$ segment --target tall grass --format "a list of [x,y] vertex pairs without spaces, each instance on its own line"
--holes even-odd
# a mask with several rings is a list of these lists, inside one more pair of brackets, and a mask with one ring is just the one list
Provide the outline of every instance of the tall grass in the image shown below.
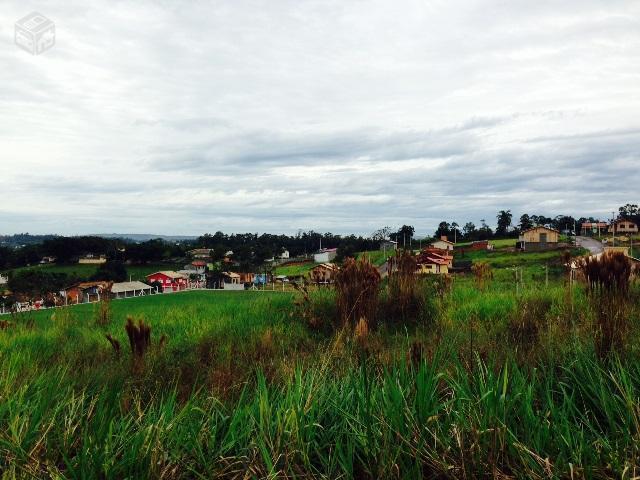
[[[450,288],[430,288],[424,294],[436,299],[437,314],[431,326],[384,324],[368,334],[369,354],[361,356],[348,336],[312,329],[294,313],[290,294],[198,292],[112,302],[112,322],[97,329],[90,308],[79,307],[15,317],[0,336],[0,471],[5,478],[366,478],[631,478],[638,474],[640,363],[633,349],[612,353],[605,362],[599,358],[590,330],[583,329],[593,315],[581,289],[571,290],[576,310],[567,309],[566,289],[562,284],[512,291],[490,281],[482,291],[463,279]],[[129,341],[123,326],[128,315],[153,324],[149,338],[169,337],[164,349],[146,348],[144,368],[132,370],[130,355],[116,355],[104,335],[124,345]],[[335,301],[335,293],[322,289],[308,292],[310,304],[320,295],[324,308]],[[637,329],[631,323],[628,342],[638,342]],[[639,298],[637,288],[631,285],[629,298]],[[632,303],[629,319],[639,318]]]

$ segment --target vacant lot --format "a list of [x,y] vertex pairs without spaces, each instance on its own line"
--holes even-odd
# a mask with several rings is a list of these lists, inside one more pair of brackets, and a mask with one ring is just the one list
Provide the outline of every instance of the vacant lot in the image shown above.
[[[0,469],[6,477],[65,478],[340,478],[470,478],[496,475],[500,477],[621,477],[638,466],[640,379],[638,285],[632,287],[625,343],[606,360],[597,354],[593,334],[594,315],[582,284],[570,286],[562,272],[545,282],[528,276],[518,286],[498,278],[509,269],[494,269],[494,279],[482,284],[472,274],[445,281],[429,276],[417,288],[419,303],[405,311],[397,308],[403,293],[385,282],[380,287],[380,301],[369,330],[342,328],[336,316],[335,291],[324,288],[310,290],[307,296],[276,292],[192,292],[114,301],[109,306],[89,305],[6,317],[0,337]],[[151,325],[150,344],[143,353],[133,353],[124,327],[127,317]],[[525,257],[531,269],[540,257]]]

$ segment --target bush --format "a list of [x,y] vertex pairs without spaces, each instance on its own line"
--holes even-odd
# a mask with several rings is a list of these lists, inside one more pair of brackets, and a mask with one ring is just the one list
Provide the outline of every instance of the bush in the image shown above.
[[378,305],[379,289],[381,277],[376,267],[372,265],[367,256],[363,255],[358,261],[351,258],[346,259],[341,270],[337,273],[335,285],[336,289],[336,305],[342,325],[354,325],[364,318],[367,323],[371,323],[375,317]]
[[599,257],[588,257],[582,261],[581,269],[587,284],[587,290],[592,310],[595,315],[595,329],[594,334],[597,352],[600,357],[607,357],[612,350],[620,350],[624,348],[624,342],[629,329],[628,310],[630,297],[629,292],[632,268],[630,260],[621,252],[606,252]]

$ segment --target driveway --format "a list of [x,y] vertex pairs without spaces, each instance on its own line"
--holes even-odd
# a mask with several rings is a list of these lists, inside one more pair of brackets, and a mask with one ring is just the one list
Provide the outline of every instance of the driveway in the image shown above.
[[578,236],[576,240],[577,240],[577,245],[588,250],[591,255],[596,255],[602,253],[604,250],[603,246],[601,242],[593,238],[581,236]]

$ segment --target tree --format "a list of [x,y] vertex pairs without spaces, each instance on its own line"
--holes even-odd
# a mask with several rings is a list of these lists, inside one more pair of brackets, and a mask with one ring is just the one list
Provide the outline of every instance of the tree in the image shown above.
[[465,240],[473,240],[477,234],[477,230],[475,224],[471,222],[467,222],[464,226],[463,228],[463,232]]
[[458,229],[459,225],[454,220],[451,225],[454,236],[454,243],[456,243],[458,234],[460,233]]
[[390,236],[392,232],[392,231],[391,227],[387,226],[385,226],[375,231],[372,235],[372,239],[375,241],[380,241],[387,240]]
[[121,282],[126,281],[127,277],[127,272],[125,267],[123,263],[118,261],[108,261],[100,266],[96,272],[92,277],[92,280],[99,281],[106,281]]
[[512,220],[512,214],[510,210],[500,210],[497,215],[497,224],[496,235],[506,235],[511,224]]
[[619,207],[619,216],[623,218],[626,218],[633,217],[639,214],[640,212],[639,208],[637,204],[631,204],[627,203],[626,205]]
[[521,215],[519,223],[519,227],[520,231],[523,231],[531,228],[534,226],[533,222],[531,218],[528,214],[525,213]]
[[32,269],[28,269],[17,272],[9,277],[8,288],[18,297],[24,297],[30,299],[35,299],[36,297],[60,291],[72,281],[65,273],[55,273]]
[[434,236],[437,238],[440,238],[444,236],[448,237],[450,235],[451,231],[451,226],[448,222],[444,221],[443,221],[439,223],[438,228],[435,232]]
[[413,226],[403,225],[396,234],[396,241],[401,245],[406,248],[406,246],[411,244],[411,241],[413,237],[415,230]]
[[481,219],[481,226],[479,230],[478,231],[478,236],[479,240],[487,240],[493,237],[493,232],[484,219]]

